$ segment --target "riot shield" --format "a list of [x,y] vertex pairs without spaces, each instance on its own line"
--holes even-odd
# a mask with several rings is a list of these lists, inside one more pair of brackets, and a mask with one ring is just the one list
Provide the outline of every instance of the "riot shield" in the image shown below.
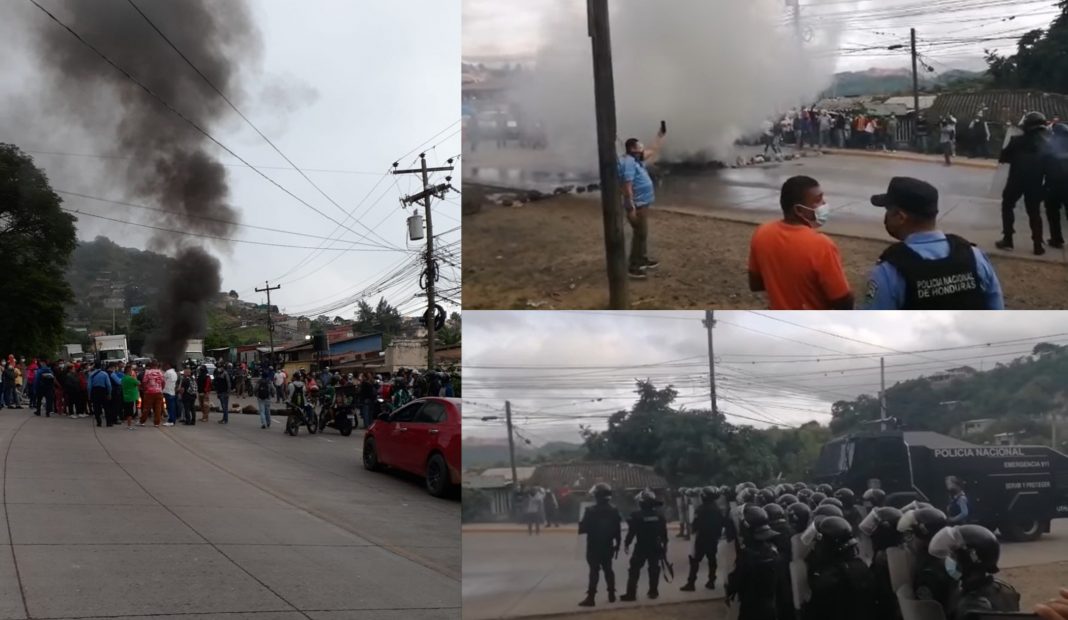
[[910,585],[897,591],[897,596],[903,620],[946,620],[945,612],[940,604],[935,601],[925,600],[917,600],[913,598],[912,587]]
[[891,584],[894,591],[900,595],[903,590],[907,595],[907,599],[914,599],[915,595],[913,591],[912,574],[912,563],[911,554],[903,547],[898,546],[887,549],[887,555]]
[[722,537],[718,543],[716,555],[717,563],[717,574],[716,579],[717,583],[727,584],[727,576],[734,568],[736,561],[736,545]]
[[800,539],[800,535],[795,535],[790,539],[793,551],[792,558],[789,567],[793,598],[795,609],[800,610],[803,604],[807,603],[811,597],[811,592],[808,581],[808,569],[804,557],[808,553]]
[[858,552],[860,559],[870,566],[874,555],[873,543],[870,537],[862,532],[858,536]]

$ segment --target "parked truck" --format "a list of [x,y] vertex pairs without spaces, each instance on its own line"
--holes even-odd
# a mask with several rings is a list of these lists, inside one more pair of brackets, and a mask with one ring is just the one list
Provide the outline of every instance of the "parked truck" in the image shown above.
[[193,339],[188,341],[185,357],[186,360],[190,360],[199,366],[205,360],[204,347],[204,341],[201,339]]
[[64,344],[60,352],[60,359],[67,361],[80,361],[83,355],[83,350],[81,344]]
[[1068,517],[1068,456],[1047,446],[980,446],[938,433],[923,431],[873,430],[852,433],[832,440],[823,447],[814,471],[814,480],[848,488],[859,494],[876,484],[887,493],[890,505],[901,506],[919,498],[945,510],[949,500],[945,479],[953,475],[960,480],[969,500],[969,521],[982,524],[993,532],[997,528],[1008,541],[1031,541],[1050,531],[1051,519]]
[[112,361],[119,361],[124,364],[128,362],[129,358],[129,353],[126,335],[97,336],[94,341],[95,359],[103,364]]

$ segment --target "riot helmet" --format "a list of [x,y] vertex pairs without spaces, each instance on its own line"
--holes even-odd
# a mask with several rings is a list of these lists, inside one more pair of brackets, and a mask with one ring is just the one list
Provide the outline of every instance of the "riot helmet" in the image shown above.
[[799,500],[807,503],[807,502],[814,492],[808,488],[802,488],[797,491],[796,495]]
[[784,494],[777,499],[777,503],[784,508],[796,503],[799,501],[795,495],[787,493],[788,494]]
[[598,503],[607,503],[612,495],[612,489],[607,483],[601,482],[594,485],[588,493],[595,498]]
[[781,491],[778,495],[794,494],[796,489],[795,485],[791,483],[785,483],[781,485]]
[[740,490],[737,496],[737,502],[740,504],[749,504],[755,501],[757,493],[753,488],[745,487]]
[[942,511],[932,507],[922,507],[904,513],[898,523],[898,531],[902,533],[913,552],[918,553],[927,553],[928,542],[947,524],[947,517]]
[[713,502],[719,498],[719,491],[717,487],[713,486],[706,486],[701,491],[701,498],[703,502],[709,503]]
[[1043,113],[1036,111],[1026,114],[1023,118],[1019,126],[1026,132],[1036,129],[1043,128],[1046,126],[1048,121],[1046,116]]
[[936,533],[929,543],[928,551],[934,557],[946,560],[946,571],[957,578],[962,574],[980,572],[988,574],[999,572],[998,563],[1000,555],[1000,545],[995,535],[988,529],[979,525],[967,524],[965,525],[945,527]]
[[794,484],[795,490],[795,494],[799,494],[801,490],[805,490],[809,488],[805,482],[796,482]]
[[833,494],[833,489],[831,485],[826,483],[822,483],[817,485],[815,489],[818,492],[822,493],[826,496]]
[[882,489],[874,488],[865,491],[861,498],[866,508],[872,509],[883,506],[885,502],[886,494]]
[[929,503],[919,500],[915,500],[907,504],[901,509],[903,513],[905,513],[916,510],[920,508],[927,508],[933,506]]
[[635,501],[642,509],[654,507],[659,503],[654,493],[650,489],[645,489],[637,494]]
[[776,533],[769,525],[769,520],[768,515],[764,509],[755,505],[745,506],[742,517],[743,524],[748,536],[756,540],[764,541],[774,537]]
[[817,491],[813,493],[809,496],[809,500],[810,506],[814,507],[819,505],[828,497],[825,493]]
[[786,509],[787,518],[795,533],[803,532],[808,526],[812,516],[811,509],[804,503],[799,502],[790,505]]
[[844,517],[844,515],[840,508],[836,506],[827,504],[816,507],[811,514],[811,520],[817,524],[825,518],[830,517]]
[[756,503],[762,506],[774,503],[777,495],[770,489],[762,489],[756,493]]
[[833,497],[841,502],[843,509],[853,507],[855,500],[855,494],[850,488],[840,488],[834,492]]
[[770,503],[763,507],[768,519],[770,525],[774,527],[777,525],[781,525],[786,523],[786,513],[782,506],[776,503]]
[[850,557],[855,556],[856,552],[857,541],[853,536],[852,526],[844,518],[836,516],[829,516],[816,523],[817,543],[834,555]]
[[871,538],[876,551],[888,548],[900,544],[903,538],[902,533],[898,531],[897,527],[902,515],[901,511],[895,508],[886,506],[873,509],[859,524],[859,530]]
[[819,505],[833,505],[844,511],[845,507],[842,501],[834,497],[827,497],[820,502]]

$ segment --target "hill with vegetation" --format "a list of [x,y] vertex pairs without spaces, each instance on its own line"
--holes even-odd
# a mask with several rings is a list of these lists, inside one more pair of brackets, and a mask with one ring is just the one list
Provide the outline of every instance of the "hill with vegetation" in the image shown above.
[[[825,91],[824,96],[833,96],[844,97],[870,95],[911,95],[913,91],[912,69],[873,69],[857,72],[844,72],[836,74],[834,78],[834,86]],[[921,74],[919,85],[921,94],[930,94],[955,90],[961,90],[985,86],[990,80],[984,73],[959,70],[952,70],[935,74]]]

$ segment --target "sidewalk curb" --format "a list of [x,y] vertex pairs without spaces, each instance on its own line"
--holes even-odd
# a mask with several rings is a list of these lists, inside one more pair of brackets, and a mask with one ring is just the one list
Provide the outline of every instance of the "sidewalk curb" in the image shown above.
[[[876,151],[845,149],[821,149],[826,155],[840,155],[902,160],[943,165],[945,161],[916,153],[906,152],[899,152],[889,153]],[[998,168],[997,161],[956,158],[952,161],[954,166],[960,166],[994,170]]]

